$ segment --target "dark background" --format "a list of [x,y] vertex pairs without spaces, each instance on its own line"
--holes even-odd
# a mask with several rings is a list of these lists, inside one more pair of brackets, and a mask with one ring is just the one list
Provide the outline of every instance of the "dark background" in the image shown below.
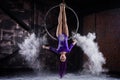
[[[42,36],[45,32],[43,27],[44,23],[44,19],[45,15],[50,8],[61,3],[63,1],[61,0],[0,0],[0,66],[0,70],[6,69],[8,70],[15,69],[28,68],[28,67],[25,61],[21,56],[22,55],[18,54],[19,49],[17,45],[18,41],[20,44],[28,34],[32,32],[35,32],[38,37]],[[120,74],[120,58],[119,60],[120,52],[120,35],[119,37],[120,31],[120,21],[119,23],[120,17],[120,3],[116,0],[69,0],[65,0],[67,6],[71,7],[77,14],[79,19],[80,24],[78,32],[82,34],[82,35],[86,35],[89,32],[95,32],[97,37],[96,41],[97,41],[100,48],[101,53],[102,52],[106,59],[106,64],[103,66],[108,69],[111,74],[112,73],[116,74]],[[69,58],[68,67],[68,71],[77,71],[82,69],[82,66],[86,57],[81,50],[81,49],[75,46],[72,51]],[[40,53],[41,59],[44,63],[45,67],[49,67],[51,71],[52,70],[57,70],[56,66],[59,65],[56,63],[57,59],[57,55],[54,60],[53,58],[55,55],[51,53],[49,56],[49,50],[46,54],[42,53]],[[51,13],[47,17],[47,21],[46,21],[48,25],[47,27],[51,34],[55,35],[54,33],[56,29],[58,13],[58,8],[55,8],[57,9],[51,11]],[[72,11],[67,10],[68,25],[70,26],[69,29],[71,31],[76,29],[76,20],[74,14],[70,12]],[[50,39],[50,44],[57,43],[48,36],[49,41]]]

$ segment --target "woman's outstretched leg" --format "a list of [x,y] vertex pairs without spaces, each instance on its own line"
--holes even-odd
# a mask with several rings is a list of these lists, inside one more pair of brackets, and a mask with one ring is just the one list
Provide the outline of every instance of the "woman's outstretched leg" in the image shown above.
[[59,37],[57,36],[62,34],[62,23],[63,25],[62,21],[62,17],[63,7],[62,9],[63,5],[61,2],[60,6],[60,10],[58,19],[58,23],[56,33],[56,37]]
[[63,18],[62,16],[63,20],[63,33],[66,34],[67,38],[69,36],[69,32],[67,22],[66,13],[65,8],[65,4],[63,4],[63,16],[62,14]]

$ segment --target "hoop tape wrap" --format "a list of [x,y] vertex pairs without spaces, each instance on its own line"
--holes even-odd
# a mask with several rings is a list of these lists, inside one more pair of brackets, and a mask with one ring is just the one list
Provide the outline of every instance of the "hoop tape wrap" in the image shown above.
[[[60,6],[58,5],[56,5],[54,6],[48,10],[44,18],[44,26],[45,30],[50,37],[55,40],[59,40],[58,39],[51,35],[46,27],[48,25],[46,23],[47,17],[52,10]],[[75,32],[76,33],[77,33],[79,26],[79,20],[77,15],[75,11],[71,8],[67,6],[66,7],[66,8],[72,11],[76,18],[77,22],[76,25],[77,23],[76,27],[77,25]],[[73,37],[72,36],[67,39],[69,40]],[[73,34],[73,36],[74,36],[74,35]]]

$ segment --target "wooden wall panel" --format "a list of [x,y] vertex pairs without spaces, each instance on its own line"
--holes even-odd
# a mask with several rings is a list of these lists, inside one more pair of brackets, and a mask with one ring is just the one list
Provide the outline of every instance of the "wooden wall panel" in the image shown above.
[[83,27],[85,28],[83,28],[84,34],[85,34],[89,32],[96,32],[97,40],[98,44],[100,47],[100,51],[103,52],[103,56],[104,55],[106,59],[106,63],[105,67],[106,67],[111,71],[120,72],[120,9],[112,9],[114,10],[109,10],[97,13],[95,15],[91,14],[89,16],[85,16],[84,19],[84,23]]
[[92,15],[85,16],[83,19],[83,34],[86,35],[89,33],[87,32],[95,32],[95,14],[90,14]]
[[115,9],[113,10],[112,10],[101,12],[96,15],[96,28],[97,36],[97,40],[99,43],[101,51],[105,54],[104,55],[106,58],[107,63],[106,66],[107,67],[112,71],[120,71],[120,57],[119,59],[120,55],[120,9]]

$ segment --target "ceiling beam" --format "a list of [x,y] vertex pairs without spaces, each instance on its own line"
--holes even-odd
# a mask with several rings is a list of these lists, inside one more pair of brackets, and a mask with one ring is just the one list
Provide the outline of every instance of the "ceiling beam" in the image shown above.
[[21,27],[25,30],[30,33],[31,31],[30,27],[26,25],[23,21],[18,18],[17,17],[17,16],[13,14],[13,12],[8,9],[10,8],[6,7],[8,6],[4,4],[6,3],[0,3],[0,7],[2,11],[6,14],[13,20],[21,26],[19,27]]

